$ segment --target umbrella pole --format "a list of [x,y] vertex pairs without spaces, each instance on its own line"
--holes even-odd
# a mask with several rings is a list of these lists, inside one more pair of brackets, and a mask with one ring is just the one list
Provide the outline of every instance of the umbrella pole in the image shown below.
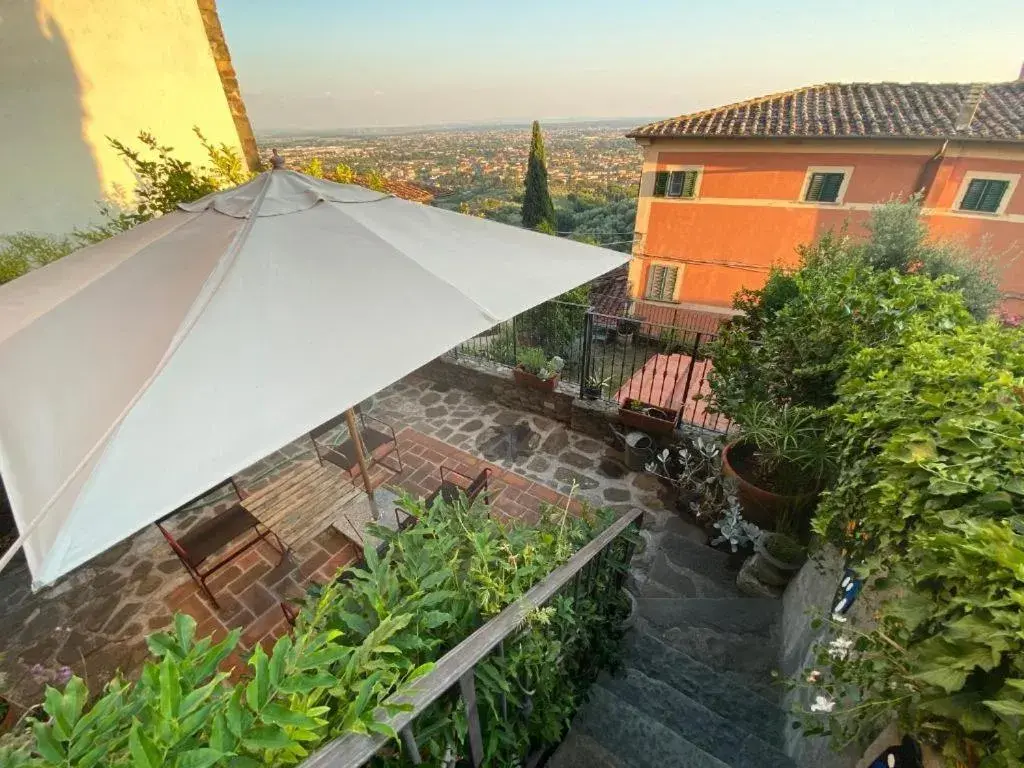
[[364,486],[368,496],[373,497],[373,491],[369,475],[368,463],[365,454],[365,449],[358,429],[354,412],[350,407],[345,413],[346,422],[348,426],[349,433],[352,439],[357,459],[363,479]]

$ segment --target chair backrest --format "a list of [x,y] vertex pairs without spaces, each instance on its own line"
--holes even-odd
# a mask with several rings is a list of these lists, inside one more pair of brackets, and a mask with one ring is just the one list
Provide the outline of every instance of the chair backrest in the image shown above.
[[345,422],[345,413],[343,413],[338,415],[309,431],[309,435],[315,440]]
[[155,524],[166,540],[174,552],[182,561],[191,565],[192,561],[187,551],[181,545],[169,530],[163,524],[169,515],[157,521]]
[[485,468],[473,480],[466,489],[466,493],[468,501],[472,502],[482,491],[486,491],[490,470],[491,469]]

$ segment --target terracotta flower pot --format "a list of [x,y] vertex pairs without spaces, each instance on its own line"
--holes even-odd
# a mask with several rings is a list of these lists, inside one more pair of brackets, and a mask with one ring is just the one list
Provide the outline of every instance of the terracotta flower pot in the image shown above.
[[518,385],[543,391],[551,392],[555,390],[556,385],[559,377],[558,373],[548,379],[542,379],[520,367],[513,368],[514,379]]
[[737,496],[746,519],[767,530],[774,530],[779,516],[785,512],[801,511],[810,507],[818,493],[810,493],[795,495],[782,495],[760,488],[743,475],[743,464],[748,463],[752,448],[740,440],[727,444],[722,453],[722,475],[737,482]]
[[[665,414],[666,418],[660,418],[655,415],[633,410],[620,406],[619,411],[619,418],[624,425],[649,434],[664,435],[670,435],[674,431],[675,421],[671,415]],[[658,412],[665,413],[659,409],[652,409]]]

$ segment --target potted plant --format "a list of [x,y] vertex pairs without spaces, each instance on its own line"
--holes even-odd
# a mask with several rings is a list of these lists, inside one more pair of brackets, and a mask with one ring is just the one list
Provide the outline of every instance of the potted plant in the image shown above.
[[777,587],[784,587],[807,560],[806,549],[793,537],[780,533],[766,533],[759,538],[755,545],[755,552],[752,558],[751,570],[754,576],[762,583]]
[[730,555],[729,565],[735,570],[739,569],[753,551],[756,543],[762,535],[761,529],[755,524],[744,518],[742,507],[738,499],[732,492],[727,497],[722,517],[712,525],[720,532],[718,536],[710,541],[711,546],[727,551]]
[[631,344],[634,336],[640,329],[641,322],[634,318],[623,318],[618,321],[616,339],[618,343],[625,345]]
[[599,379],[593,376],[588,376],[581,387],[581,395],[584,400],[596,400],[601,398],[604,390],[610,383],[610,378]]
[[536,347],[524,347],[517,352],[517,364],[513,371],[515,380],[519,385],[544,391],[554,391],[559,375],[564,365],[563,359],[556,356],[548,358],[543,349]]
[[756,401],[743,407],[737,415],[740,431],[739,437],[724,448],[722,459],[722,471],[725,476],[735,479],[738,487],[738,497],[746,517],[766,529],[774,530],[780,515],[799,516],[813,505],[833,466],[825,429],[821,424],[819,412],[811,408]]
[[627,399],[622,402],[619,409],[619,418],[624,425],[650,434],[663,435],[670,435],[675,429],[675,414],[635,399]]
[[682,441],[662,450],[644,468],[668,483],[676,492],[675,504],[678,511],[690,513],[701,498],[716,495],[721,481],[721,445],[719,441],[704,436],[696,436]]

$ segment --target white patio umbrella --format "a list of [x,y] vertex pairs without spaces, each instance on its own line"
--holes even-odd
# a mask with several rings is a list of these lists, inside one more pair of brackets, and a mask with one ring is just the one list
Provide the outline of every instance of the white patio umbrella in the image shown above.
[[394,198],[356,186],[331,183],[286,170],[273,170],[238,188],[218,193],[0,286],[0,466],[35,586],[47,584],[286,443],[397,380],[476,333],[624,263],[623,254]]

